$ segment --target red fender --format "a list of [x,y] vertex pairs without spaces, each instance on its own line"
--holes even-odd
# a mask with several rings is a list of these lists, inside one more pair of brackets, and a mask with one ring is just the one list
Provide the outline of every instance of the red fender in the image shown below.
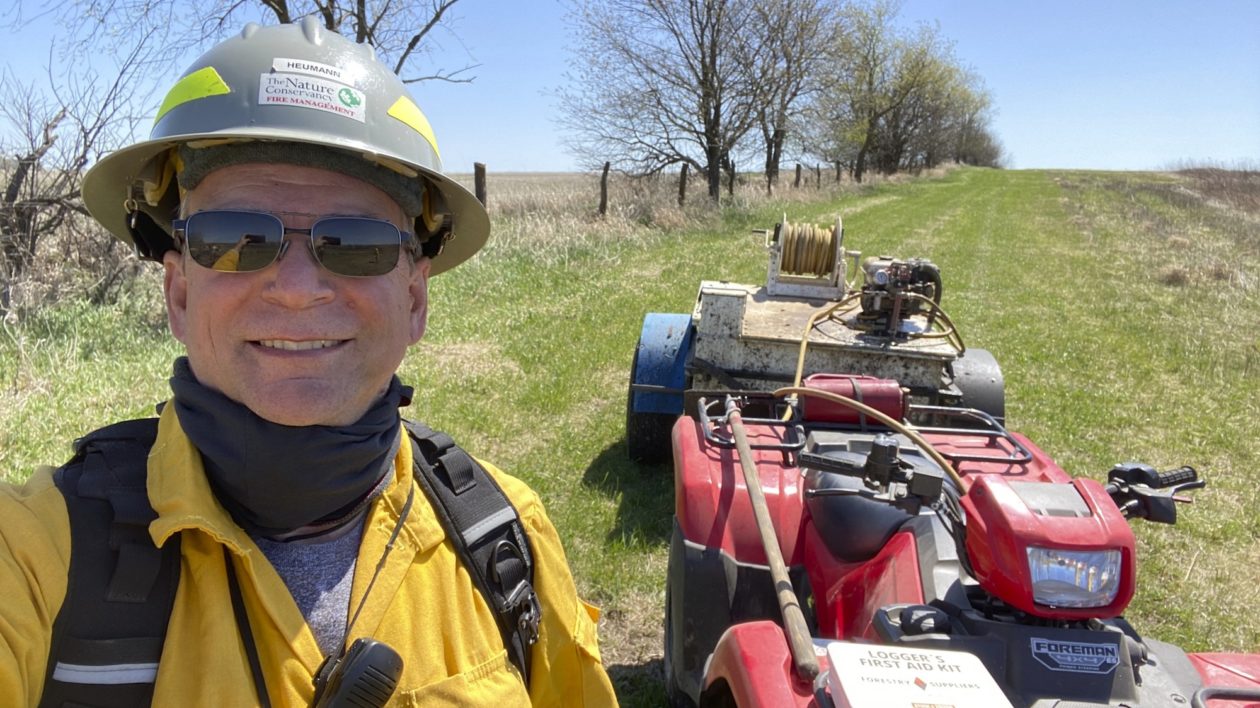
[[[764,620],[738,624],[728,628],[719,640],[711,659],[704,681],[705,692],[724,681],[739,708],[805,708],[817,706],[810,684],[797,680],[793,673],[791,654],[782,629],[773,622]],[[827,672],[828,666],[824,656],[819,656],[820,672]]]
[[[1196,653],[1192,653],[1187,655],[1201,676],[1205,687],[1238,688],[1260,691],[1260,654]],[[1260,708],[1260,700],[1236,700],[1210,699],[1205,703],[1210,708]]]

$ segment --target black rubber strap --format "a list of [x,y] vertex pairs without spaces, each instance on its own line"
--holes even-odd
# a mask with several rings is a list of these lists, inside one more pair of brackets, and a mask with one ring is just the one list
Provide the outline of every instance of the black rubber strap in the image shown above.
[[230,551],[224,546],[223,551],[233,610],[236,620],[237,627],[246,651],[260,706],[264,708],[271,708],[268,694],[260,660],[243,600]]
[[[74,457],[52,476],[65,500],[71,535],[71,550],[65,599],[54,621],[41,705],[53,708],[75,705],[127,708],[151,704],[155,679],[126,669],[128,665],[156,665],[160,662],[164,640],[179,580],[180,562],[180,534],[171,535],[159,551],[148,534],[148,524],[156,517],[146,495],[147,458],[157,430],[157,419],[142,419],[113,424],[74,441]],[[114,683],[122,674],[110,674],[121,669],[131,683]],[[93,668],[97,672],[74,672],[75,664]]]
[[518,669],[525,683],[529,685],[531,649],[537,639],[541,608],[533,584],[533,561],[527,537],[516,510],[489,474],[444,433],[436,433],[422,424],[404,421],[414,443],[415,479],[427,496],[448,538],[475,584],[493,611],[510,660]]

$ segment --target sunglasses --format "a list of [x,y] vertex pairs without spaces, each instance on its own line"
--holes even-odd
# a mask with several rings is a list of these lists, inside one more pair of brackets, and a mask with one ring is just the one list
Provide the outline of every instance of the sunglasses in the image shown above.
[[221,272],[251,272],[263,269],[280,259],[292,241],[284,239],[287,233],[308,234],[308,246],[316,261],[324,268],[337,275],[359,277],[385,275],[394,269],[404,248],[415,256],[414,237],[388,221],[364,217],[340,216],[322,218],[314,222],[309,229],[287,228],[279,217],[271,213],[228,210],[202,211],[172,222],[173,237],[183,244],[189,257],[201,266]]

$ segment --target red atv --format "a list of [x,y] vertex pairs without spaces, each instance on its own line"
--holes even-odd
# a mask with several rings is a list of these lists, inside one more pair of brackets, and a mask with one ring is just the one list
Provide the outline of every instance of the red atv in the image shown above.
[[[1182,493],[1204,485],[1190,467],[1163,473],[1134,462],[1115,466],[1104,483],[1070,477],[1028,439],[1005,429],[1002,371],[988,351],[967,348],[941,305],[943,282],[939,268],[926,259],[866,258],[843,247],[843,230],[785,222],[765,234],[770,257],[767,284],[760,287],[713,281],[703,283],[692,314],[648,314],[632,368],[627,406],[627,449],[635,460],[665,461],[671,448],[675,473],[675,522],[669,557],[664,661],[668,696],[674,706],[1174,706],[1260,706],[1260,655],[1190,653],[1140,634],[1121,616],[1135,592],[1135,543],[1128,518],[1174,524]],[[851,281],[844,262],[851,257],[856,270]]]
[[[1134,595],[1135,543],[1127,518],[1174,524],[1180,494],[1204,484],[1189,467],[1162,474],[1143,464],[1125,463],[1110,470],[1107,484],[1070,477],[1033,443],[979,410],[908,404],[897,382],[868,377],[821,375],[776,393],[696,398],[694,417],[681,417],[673,430],[676,514],[670,550],[665,643],[666,688],[674,706],[999,705],[1003,698],[1014,706],[1260,706],[1260,655],[1194,654],[1140,634],[1120,616]],[[880,645],[855,664],[829,665],[847,647],[834,641]],[[941,672],[947,652],[961,652],[980,661]],[[937,420],[938,426],[904,424],[910,418]],[[980,690],[993,681],[1001,692]]]

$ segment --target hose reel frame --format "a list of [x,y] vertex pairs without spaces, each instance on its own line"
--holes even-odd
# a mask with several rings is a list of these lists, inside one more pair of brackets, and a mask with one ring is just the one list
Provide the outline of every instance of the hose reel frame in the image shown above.
[[860,253],[843,249],[844,230],[841,218],[837,216],[835,224],[830,230],[810,224],[790,224],[785,215],[772,231],[766,231],[766,246],[769,252],[769,259],[766,289],[769,295],[815,299],[840,300],[847,292],[850,286],[846,281],[845,257],[853,257],[855,273]]

